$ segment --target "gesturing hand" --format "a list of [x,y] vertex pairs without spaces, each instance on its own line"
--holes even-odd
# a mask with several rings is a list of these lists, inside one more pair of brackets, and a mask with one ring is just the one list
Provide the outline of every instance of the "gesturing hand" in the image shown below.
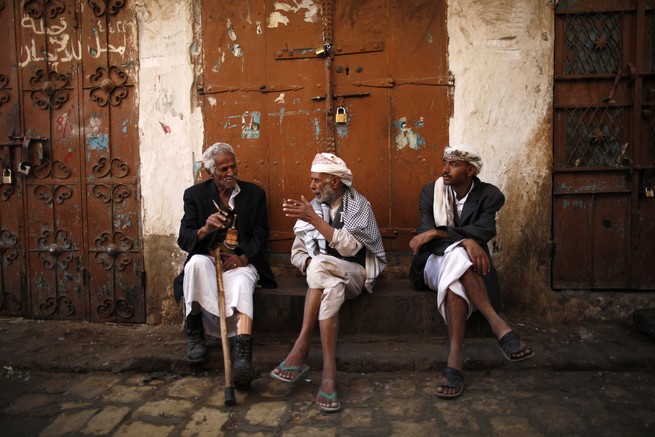
[[312,219],[317,216],[310,202],[306,200],[304,196],[301,196],[301,200],[287,199],[283,199],[283,210],[286,216],[302,220],[310,223]]

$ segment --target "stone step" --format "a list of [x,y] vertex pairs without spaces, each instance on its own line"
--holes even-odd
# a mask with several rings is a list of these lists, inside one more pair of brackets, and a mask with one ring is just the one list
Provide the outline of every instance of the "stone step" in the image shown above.
[[[339,312],[339,334],[411,336],[447,336],[447,330],[442,318],[436,308],[436,296],[434,292],[415,291],[407,279],[391,279],[381,278],[376,283],[374,294],[364,293],[355,299],[346,301]],[[278,278],[278,288],[273,290],[265,289],[256,289],[254,297],[254,334],[258,336],[269,336],[280,337],[297,335],[302,324],[304,303],[307,286],[304,278],[283,276]],[[467,336],[489,336],[491,332],[486,321],[476,312],[467,325]]]

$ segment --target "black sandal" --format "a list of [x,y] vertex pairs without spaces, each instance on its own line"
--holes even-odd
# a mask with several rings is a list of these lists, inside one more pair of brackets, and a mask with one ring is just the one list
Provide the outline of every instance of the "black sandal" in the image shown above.
[[456,389],[456,392],[452,394],[448,394],[441,392],[436,393],[438,397],[446,399],[451,399],[455,398],[459,396],[463,393],[464,387],[463,381],[464,377],[463,373],[455,368],[449,367],[445,367],[441,375],[448,381],[444,384],[439,384],[438,387],[445,388],[452,388]]
[[[520,337],[516,332],[510,331],[501,338],[498,342],[504,356],[508,361],[515,362],[523,361],[533,357],[535,354],[533,350],[526,346],[520,347]],[[518,357],[514,356],[523,352],[525,355]]]

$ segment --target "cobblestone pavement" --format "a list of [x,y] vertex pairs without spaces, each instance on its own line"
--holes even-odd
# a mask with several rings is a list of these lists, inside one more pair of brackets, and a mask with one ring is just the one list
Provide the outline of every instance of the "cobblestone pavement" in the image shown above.
[[220,372],[205,372],[195,375],[94,372],[82,374],[17,370],[5,365],[0,376],[0,436],[7,436],[197,436],[239,435],[278,436],[480,436],[649,436],[655,434],[655,374],[651,371],[611,372],[589,371],[555,371],[517,366],[487,371],[467,371],[465,375],[465,391],[462,397],[448,401],[435,397],[437,381],[435,372],[358,374],[341,372],[339,386],[343,410],[335,414],[320,413],[313,403],[321,375],[315,369],[294,385],[278,382],[267,375],[255,381],[248,393],[237,391],[237,406],[224,406],[222,380]]

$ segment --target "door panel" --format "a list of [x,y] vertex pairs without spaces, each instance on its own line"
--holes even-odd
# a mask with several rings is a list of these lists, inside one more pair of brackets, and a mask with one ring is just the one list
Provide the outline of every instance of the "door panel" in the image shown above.
[[647,196],[645,188],[649,182],[655,160],[649,108],[653,106],[647,91],[652,76],[653,18],[653,0],[614,0],[601,4],[590,1],[561,1],[557,9],[556,24],[553,203],[553,235],[554,239],[553,288],[618,289],[655,289],[655,247],[650,243],[653,239],[654,199]]
[[[2,142],[8,141],[14,153],[13,167],[30,168],[17,176],[10,188],[21,194],[24,200],[12,210],[5,207],[13,200],[5,199],[0,216],[4,235],[6,223],[12,223],[15,215],[18,228],[24,230],[17,245],[25,262],[26,279],[19,284],[3,280],[3,294],[20,292],[22,315],[38,318],[83,319],[98,321],[141,322],[145,320],[142,249],[140,240],[136,108],[136,93],[132,89],[136,75],[136,23],[132,5],[91,1],[33,2],[4,2],[11,7],[0,10],[0,16],[16,40],[17,52],[3,48],[2,58],[10,57],[17,66],[16,92],[11,103],[12,112],[0,112]],[[10,313],[12,309],[0,307],[0,314]]]
[[[22,185],[2,183],[0,187],[0,246],[0,314],[17,316],[27,314],[29,306],[28,295],[25,285],[26,260],[25,255],[25,243],[23,219],[23,203],[24,191]],[[15,165],[19,160],[20,146],[9,140],[9,136],[14,133],[13,128],[19,121],[19,100],[18,73],[15,61],[16,36],[14,32],[14,3],[6,2],[0,12],[0,40],[5,48],[6,55],[0,56],[0,172],[10,171],[15,179]]]
[[[280,207],[283,198],[309,196],[309,168],[315,152],[335,152],[347,162],[354,174],[354,187],[366,195],[372,204],[388,250],[408,250],[408,242],[418,221],[417,199],[421,186],[434,178],[442,163],[438,152],[447,143],[448,121],[451,115],[451,80],[447,70],[446,49],[445,3],[426,1],[409,6],[399,1],[368,0],[357,2],[309,1],[292,8],[278,2],[268,0],[245,4],[237,1],[203,3],[203,83],[200,90],[204,112],[206,146],[218,141],[230,142],[239,153],[241,179],[260,181],[269,198],[272,251],[288,252],[293,238],[293,221],[285,217]],[[254,135],[244,135],[244,119],[257,112],[259,131]],[[337,123],[335,118],[336,108],[345,108],[346,121]],[[244,51],[234,56],[235,43]]]

